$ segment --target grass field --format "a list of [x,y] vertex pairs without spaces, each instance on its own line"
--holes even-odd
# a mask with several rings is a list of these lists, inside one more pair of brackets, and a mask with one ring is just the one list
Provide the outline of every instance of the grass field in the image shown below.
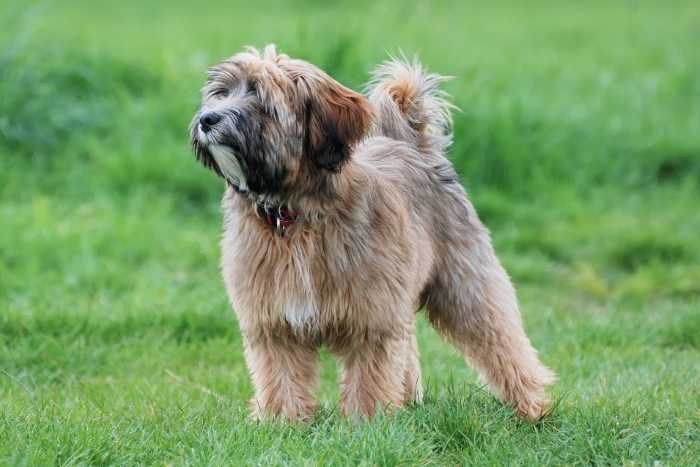
[[[37,4],[7,0],[0,7],[0,465],[86,464],[331,465],[577,464],[696,465],[700,462],[700,26],[700,5],[696,1],[466,2],[273,2],[60,1]],[[321,410],[311,425],[251,424],[244,402],[253,394],[242,357],[241,339],[217,272],[221,183],[193,161],[185,130],[196,105],[205,67],[247,45],[270,43],[321,66],[343,82],[359,89],[371,67],[392,51],[417,52],[430,69],[456,77],[446,87],[462,111],[455,115],[456,141],[451,156],[480,214],[493,233],[496,248],[518,287],[526,328],[546,364],[559,372],[554,415],[537,425],[522,423],[484,391],[458,356],[421,320],[419,339],[428,391],[426,404],[355,425],[337,415],[336,369],[333,360],[324,354]]]

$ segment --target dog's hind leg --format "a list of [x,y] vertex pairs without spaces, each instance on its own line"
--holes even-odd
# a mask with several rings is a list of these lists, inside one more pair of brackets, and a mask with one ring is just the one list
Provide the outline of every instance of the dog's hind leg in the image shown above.
[[425,294],[427,315],[432,325],[458,349],[478,372],[482,379],[503,402],[513,405],[519,416],[534,421],[546,414],[551,405],[544,389],[555,380],[554,373],[542,364],[524,331],[514,289],[507,275],[493,252],[488,234],[485,230],[453,247],[442,258],[442,262]]

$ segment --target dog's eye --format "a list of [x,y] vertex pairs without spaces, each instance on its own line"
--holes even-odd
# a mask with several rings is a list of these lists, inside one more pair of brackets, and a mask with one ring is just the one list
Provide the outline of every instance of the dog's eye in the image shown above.
[[256,92],[256,83],[250,80],[246,82],[246,92],[249,94],[255,94]]
[[228,95],[228,91],[229,90],[224,87],[216,87],[209,91],[209,96],[212,97],[219,97],[217,98],[225,97]]

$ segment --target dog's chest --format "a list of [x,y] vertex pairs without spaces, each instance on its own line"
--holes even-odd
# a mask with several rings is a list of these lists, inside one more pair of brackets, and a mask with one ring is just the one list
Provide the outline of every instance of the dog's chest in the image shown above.
[[317,304],[309,297],[304,298],[297,298],[282,305],[284,319],[294,332],[305,333],[313,332],[319,328],[319,312]]
[[320,316],[318,303],[316,299],[316,282],[311,273],[314,269],[309,257],[302,255],[292,256],[285,280],[279,283],[282,287],[281,315],[295,333],[313,333],[318,329]]
[[258,219],[232,217],[228,224],[224,235],[222,268],[229,293],[239,318],[245,327],[255,327],[262,326],[276,328],[281,325],[297,335],[316,339],[332,327],[337,327],[343,320],[338,311],[343,301],[340,297],[348,295],[337,287],[330,287],[325,257],[321,256],[317,239],[300,236],[293,239],[295,243],[286,238],[265,238],[268,233],[262,230]]

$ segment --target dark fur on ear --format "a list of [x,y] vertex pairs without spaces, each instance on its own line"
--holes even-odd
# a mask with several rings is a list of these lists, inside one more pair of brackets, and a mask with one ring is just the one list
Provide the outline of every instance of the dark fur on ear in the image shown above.
[[371,122],[371,113],[369,106],[364,97],[336,83],[331,81],[322,83],[317,94],[310,99],[307,106],[306,149],[317,165],[322,168],[333,171],[337,171],[349,157],[351,146],[362,138],[368,129]]
[[368,131],[372,118],[372,113],[368,102],[362,95],[343,86],[325,74],[318,76],[299,76],[298,83],[306,88],[305,124],[305,152],[317,166],[330,171],[337,171],[349,157],[352,145],[359,141]]

